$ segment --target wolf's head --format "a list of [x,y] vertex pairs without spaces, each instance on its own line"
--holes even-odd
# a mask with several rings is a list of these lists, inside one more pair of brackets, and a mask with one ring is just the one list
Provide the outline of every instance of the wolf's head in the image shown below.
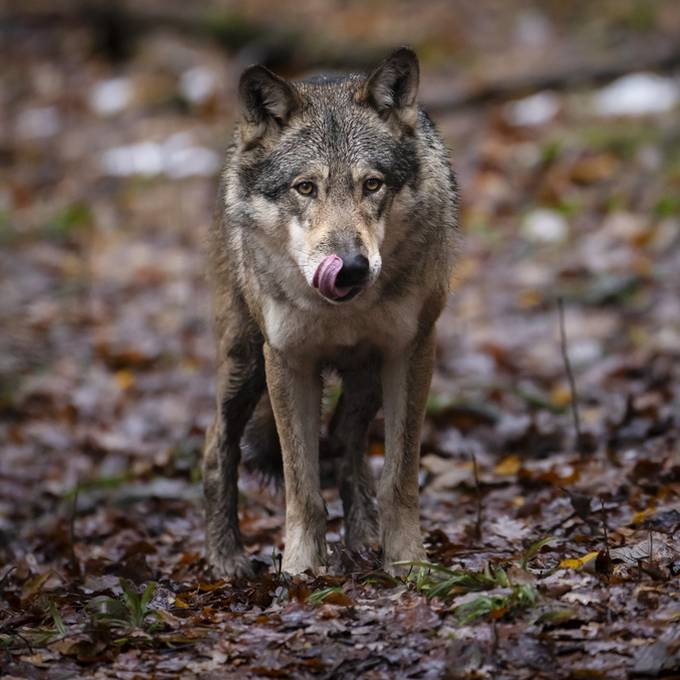
[[249,217],[266,236],[284,243],[293,267],[303,275],[306,283],[326,300],[336,303],[350,300],[376,281],[382,268],[381,249],[385,241],[391,208],[402,189],[417,177],[418,167],[415,137],[418,116],[416,97],[420,70],[415,53],[403,47],[391,55],[369,77],[317,78],[301,82],[288,82],[261,66],[249,67],[242,75],[239,87],[241,111],[238,139],[240,150],[240,185],[249,197]]

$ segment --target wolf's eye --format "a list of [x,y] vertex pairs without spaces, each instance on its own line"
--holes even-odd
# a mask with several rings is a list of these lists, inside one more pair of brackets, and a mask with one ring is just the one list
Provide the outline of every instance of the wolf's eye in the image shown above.
[[295,185],[294,187],[301,195],[306,196],[313,196],[316,192],[316,186],[313,182],[309,181],[302,181]]
[[382,187],[383,183],[379,178],[372,177],[365,180],[364,185],[364,189],[368,192],[373,193],[378,191]]

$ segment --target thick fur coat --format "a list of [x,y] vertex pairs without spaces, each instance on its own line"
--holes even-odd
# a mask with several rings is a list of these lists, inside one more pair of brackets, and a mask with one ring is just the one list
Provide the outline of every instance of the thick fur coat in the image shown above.
[[[432,372],[434,324],[446,301],[457,244],[457,191],[447,152],[429,117],[417,106],[418,64],[414,52],[402,47],[368,76],[320,77],[300,82],[288,82],[257,65],[244,72],[240,84],[241,118],[225,163],[218,216],[210,233],[209,254],[218,360],[216,420],[207,436],[203,467],[207,522],[207,558],[218,576],[247,575],[251,569],[242,545],[238,522],[237,484],[241,447],[263,465],[282,455],[286,497],[286,540],[283,568],[291,574],[320,567],[325,563],[325,507],[320,493],[318,457],[322,376],[329,367],[341,375],[344,389],[331,423],[330,440],[341,461],[339,479],[345,514],[345,537],[351,549],[380,543],[387,569],[394,570],[393,563],[424,557],[418,514],[418,464],[420,431]],[[382,403],[385,417],[385,464],[377,491],[365,458],[367,428]]]

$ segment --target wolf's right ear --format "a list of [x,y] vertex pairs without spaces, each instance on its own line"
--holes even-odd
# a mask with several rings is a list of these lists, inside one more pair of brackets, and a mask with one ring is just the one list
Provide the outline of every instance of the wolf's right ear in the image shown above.
[[416,101],[419,81],[419,64],[418,59],[414,51],[406,47],[402,47],[393,53],[379,65],[366,81],[359,93],[359,99],[368,103],[386,120],[394,117],[401,123],[412,129],[416,127],[417,117],[417,105]]
[[300,105],[299,96],[291,84],[276,75],[263,66],[255,65],[246,69],[241,76],[239,84],[239,94],[241,113],[241,122],[240,129],[242,142],[246,147],[251,146],[260,140],[268,131],[277,131],[285,125],[292,114]]

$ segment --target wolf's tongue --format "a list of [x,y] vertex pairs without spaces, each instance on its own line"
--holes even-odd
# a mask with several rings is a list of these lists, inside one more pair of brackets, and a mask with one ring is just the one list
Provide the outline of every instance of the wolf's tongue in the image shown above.
[[350,292],[350,287],[337,287],[336,284],[337,277],[343,266],[343,261],[338,255],[330,255],[323,259],[316,270],[313,279],[313,286],[319,289],[320,293],[324,296],[330,299],[338,299]]

